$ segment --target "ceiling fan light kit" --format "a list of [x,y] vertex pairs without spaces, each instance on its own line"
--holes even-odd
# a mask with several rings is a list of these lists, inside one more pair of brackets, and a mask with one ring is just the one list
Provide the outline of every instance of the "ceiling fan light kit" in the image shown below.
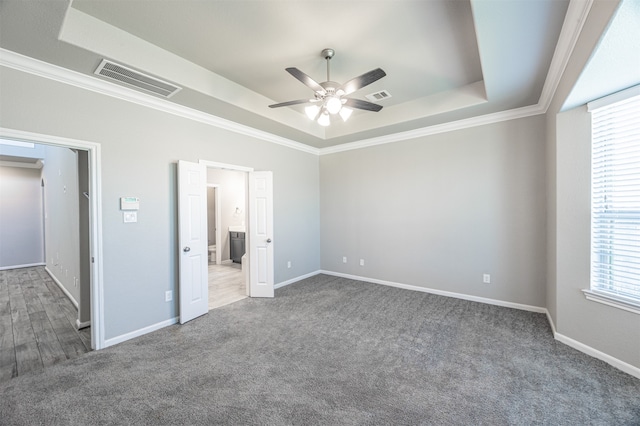
[[374,103],[358,99],[348,98],[346,96],[378,80],[386,75],[382,69],[378,68],[354,78],[342,85],[330,80],[330,60],[335,54],[334,49],[325,49],[320,53],[327,62],[327,81],[318,83],[306,74],[294,67],[286,68],[287,72],[314,91],[314,98],[290,101],[269,105],[270,108],[275,108],[303,104],[310,104],[305,109],[305,114],[320,125],[325,127],[331,125],[331,116],[339,115],[345,123],[352,114],[354,108],[368,111],[379,112],[383,107]]

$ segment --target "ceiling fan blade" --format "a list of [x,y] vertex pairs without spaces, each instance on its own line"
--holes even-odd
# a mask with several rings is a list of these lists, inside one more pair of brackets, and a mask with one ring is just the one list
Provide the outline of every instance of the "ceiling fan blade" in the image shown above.
[[271,108],[275,108],[300,104],[309,103],[313,102],[312,101],[308,99],[301,99],[299,100],[295,100],[274,104],[268,106]]
[[345,93],[347,95],[378,80],[387,75],[381,68],[377,68],[362,75],[354,78],[344,84],[341,88]]
[[380,105],[366,101],[358,99],[347,98],[344,104],[345,105],[353,108],[377,112],[384,108]]
[[323,95],[326,93],[325,89],[318,83],[306,74],[298,69],[294,67],[290,67],[285,70],[290,73],[294,77],[311,89]]

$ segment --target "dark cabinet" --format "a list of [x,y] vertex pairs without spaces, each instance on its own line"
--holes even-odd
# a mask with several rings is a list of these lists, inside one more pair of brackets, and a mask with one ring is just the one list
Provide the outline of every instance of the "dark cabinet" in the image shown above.
[[245,252],[245,232],[230,232],[230,254],[231,260],[235,263],[241,263],[241,259]]

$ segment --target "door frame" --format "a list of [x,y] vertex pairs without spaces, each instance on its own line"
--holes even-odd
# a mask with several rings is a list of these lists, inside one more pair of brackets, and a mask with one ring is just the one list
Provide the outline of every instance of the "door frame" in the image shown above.
[[[208,170],[210,168],[215,169],[219,169],[244,172],[247,174],[246,185],[246,192],[245,196],[248,197],[248,173],[254,172],[254,168],[250,167],[229,164],[200,159],[199,163],[205,165]],[[250,296],[250,284],[248,280],[248,271],[247,274],[242,278],[244,278],[247,295]],[[247,266],[251,264],[251,260],[248,251],[246,253],[248,264]],[[249,213],[248,208],[249,210],[248,203],[247,205],[245,213],[247,216]],[[217,257],[219,253],[221,260],[221,251],[219,247],[217,251]],[[222,238],[221,233],[223,231],[220,231],[220,239]],[[244,235],[246,235],[248,239],[248,233]],[[216,185],[214,184],[207,184],[208,185]],[[246,240],[245,244],[249,242]],[[215,237],[218,238],[218,235]],[[215,259],[218,260],[218,257]],[[216,188],[219,189],[220,187]]]
[[89,246],[91,262],[90,282],[91,300],[91,347],[96,350],[105,348],[104,313],[103,264],[102,221],[101,164],[101,145],[98,143],[55,136],[7,128],[0,127],[0,138],[11,140],[68,148],[83,150],[88,152],[89,178],[89,224],[90,242]]
[[216,243],[216,266],[221,264],[222,251],[220,249],[220,244],[222,236],[221,227],[219,226],[221,213],[220,198],[220,185],[207,183],[207,188],[214,188],[215,217],[216,223],[215,235]]

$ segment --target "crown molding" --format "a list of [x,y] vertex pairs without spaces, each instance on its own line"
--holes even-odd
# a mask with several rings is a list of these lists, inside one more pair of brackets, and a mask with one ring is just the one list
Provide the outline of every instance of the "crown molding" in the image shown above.
[[101,94],[124,100],[129,102],[213,126],[219,128],[287,147],[308,153],[318,155],[318,149],[301,143],[206,113],[121,86],[74,71],[48,63],[4,49],[0,49],[0,66],[6,67]]
[[594,0],[571,0],[567,10],[559,38],[538,103],[534,105],[441,124],[418,129],[341,145],[320,149],[320,155],[324,155],[401,141],[493,123],[542,114],[546,113],[550,105],[561,78],[572,54]]
[[320,149],[320,155],[324,155],[347,151],[391,143],[400,142],[421,137],[443,133],[516,119],[542,114],[545,112],[539,104],[493,113],[445,123],[408,131],[393,134],[330,147]]
[[317,148],[187,107],[83,74],[0,48],[0,65],[123,100],[230,131],[304,152],[315,155],[325,155],[385,144],[399,142],[426,136],[542,114],[546,113],[578,39],[594,0],[571,0],[569,4],[560,35],[540,97],[537,104],[407,131],[324,148]]
[[568,7],[560,34],[541,94],[538,104],[542,106],[545,114],[549,107],[577,42],[580,34],[585,23],[594,0],[571,0]]

